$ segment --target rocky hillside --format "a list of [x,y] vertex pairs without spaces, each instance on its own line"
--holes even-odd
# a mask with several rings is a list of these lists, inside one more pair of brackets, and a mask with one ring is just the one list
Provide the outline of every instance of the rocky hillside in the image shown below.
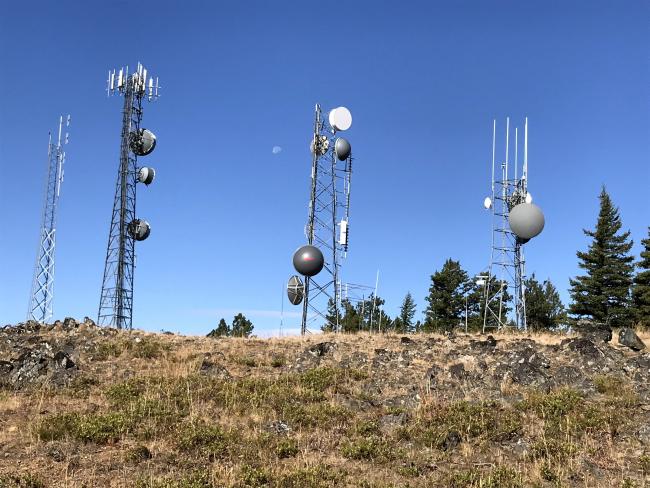
[[29,323],[0,329],[0,487],[83,487],[124,486],[151,487],[491,487],[650,487],[650,354],[625,333],[626,347],[604,333],[571,337],[546,335],[443,336],[423,335],[313,335],[303,339],[215,339],[97,328],[89,319],[82,323],[70,319],[48,326]]

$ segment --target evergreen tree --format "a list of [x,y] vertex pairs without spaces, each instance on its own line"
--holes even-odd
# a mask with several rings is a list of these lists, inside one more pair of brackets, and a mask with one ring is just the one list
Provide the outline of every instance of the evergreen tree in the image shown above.
[[400,313],[394,322],[393,327],[396,332],[403,333],[410,333],[414,332],[414,324],[413,320],[416,312],[416,305],[410,292],[408,292],[405,297],[400,308]]
[[431,285],[429,289],[429,295],[425,298],[429,304],[425,312],[425,321],[422,329],[428,332],[446,330],[450,330],[459,324],[464,316],[465,310],[465,294],[471,290],[472,284],[469,280],[467,274],[461,267],[459,262],[448,258],[442,268],[431,276]]
[[342,309],[342,314],[340,319],[341,329],[344,332],[355,333],[361,331],[361,319],[360,315],[354,305],[348,299],[344,299],[341,303]]
[[217,328],[213,329],[210,333],[207,334],[207,337],[213,337],[211,338],[221,337],[225,337],[230,336],[231,332],[230,328],[224,319],[225,318],[221,318],[218,324]]
[[[326,322],[321,327],[322,332],[334,332],[336,327],[337,321],[337,307],[335,306],[334,299],[330,298],[327,305],[327,311],[325,317]],[[341,321],[340,310],[339,312],[339,326]]]
[[643,247],[640,256],[641,258],[637,265],[640,270],[634,279],[634,283],[632,292],[633,298],[633,303],[635,311],[635,317],[639,324],[650,328],[650,226],[648,229],[648,238],[640,240]]
[[541,285],[536,279],[534,274],[524,281],[525,289],[524,293],[526,308],[526,316],[528,328],[534,331],[549,330],[554,329],[562,325],[566,318],[566,314],[558,292],[550,280],[545,280]]
[[598,322],[602,322],[614,327],[628,325],[632,311],[630,307],[630,288],[632,283],[633,257],[629,254],[632,244],[629,231],[619,234],[622,224],[618,209],[613,204],[604,186],[599,196],[600,208],[595,231],[583,230],[584,234],[593,239],[586,252],[576,252],[580,261],[579,266],[586,271],[585,275],[570,279],[572,302],[568,311],[576,318],[586,317]]
[[247,319],[242,313],[240,313],[234,317],[231,329],[231,336],[236,337],[249,337],[252,332],[254,327],[251,321]]

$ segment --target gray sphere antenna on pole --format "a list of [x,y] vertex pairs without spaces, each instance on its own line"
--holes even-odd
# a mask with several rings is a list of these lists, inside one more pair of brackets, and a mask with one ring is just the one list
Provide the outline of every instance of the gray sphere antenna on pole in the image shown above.
[[[324,266],[317,276],[304,275],[305,281],[300,289],[295,281],[288,283],[288,291],[298,304],[298,295],[302,294],[302,312],[301,331],[303,335],[313,328],[325,325],[335,331],[339,331],[340,283],[340,269],[349,247],[349,228],[350,186],[353,160],[350,142],[338,136],[338,133],[350,129],[352,122],[352,115],[346,107],[339,107],[332,109],[325,118],[318,103],[315,108],[312,138],[309,145],[312,156],[308,220],[304,230],[308,245],[317,247],[324,257]],[[335,304],[335,315],[328,313],[329,303]]]
[[108,73],[107,90],[108,95],[117,94],[124,96],[119,165],[104,270],[97,324],[122,329],[132,329],[133,295],[133,282],[135,263],[135,242],[147,239],[151,229],[148,222],[136,216],[136,197],[138,182],[147,186],[153,182],[155,175],[154,169],[149,167],[138,167],[138,157],[145,157],[156,148],[156,138],[153,132],[140,126],[143,116],[143,100],[154,101],[159,97],[159,80],[149,75],[143,65],[138,63],[136,71],[130,74],[128,66]]
[[[544,227],[544,217],[540,208],[532,204],[532,197],[528,190],[528,126],[526,117],[524,124],[524,138],[523,165],[519,174],[518,149],[518,128],[515,129],[514,166],[510,159],[510,120],[506,118],[505,157],[501,165],[501,173],[498,177],[495,173],[496,149],[496,121],[493,121],[492,172],[491,195],[485,198],[483,206],[492,213],[492,233],[491,258],[487,273],[480,281],[483,288],[483,333],[492,328],[496,329],[511,328],[527,330],[525,290],[524,284],[526,276],[525,270],[524,245],[541,233]],[[513,304],[512,310],[508,313],[508,300],[511,296]]]
[[[63,179],[66,155],[63,147],[68,144],[69,136],[67,131],[63,137],[64,117],[60,115],[57,143],[52,142],[52,134],[49,135],[47,176],[44,199],[44,205],[39,244],[33,278],[27,320],[34,320],[44,323],[53,316],[53,291],[55,263],[56,227],[57,208]],[[70,124],[70,115],[66,115],[65,124],[66,129]]]

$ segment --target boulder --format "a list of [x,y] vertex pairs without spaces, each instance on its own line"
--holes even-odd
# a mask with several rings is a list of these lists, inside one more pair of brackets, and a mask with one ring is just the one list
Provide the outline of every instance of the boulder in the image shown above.
[[640,351],[645,349],[646,345],[631,328],[625,327],[620,330],[618,337],[618,343],[631,349],[635,351]]
[[579,333],[581,337],[588,339],[595,343],[602,342],[610,342],[612,339],[612,329],[608,325],[598,322],[586,319],[579,319],[575,326],[575,330]]

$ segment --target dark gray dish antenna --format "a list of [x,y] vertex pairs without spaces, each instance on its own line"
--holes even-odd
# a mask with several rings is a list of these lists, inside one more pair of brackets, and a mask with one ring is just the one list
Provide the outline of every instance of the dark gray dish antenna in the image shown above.
[[296,271],[302,275],[310,277],[317,275],[324,268],[324,257],[321,251],[317,247],[310,245],[305,245],[296,250],[293,256],[293,264]]
[[299,276],[294,275],[288,280],[287,289],[287,293],[289,301],[294,305],[298,305],[302,302],[304,295],[304,284]]
[[351,146],[348,140],[344,138],[337,138],[335,142],[335,151],[337,158],[341,161],[346,160],[349,156],[351,152]]
[[146,167],[141,167],[138,172],[138,181],[148,186],[150,184],[154,181],[155,177],[155,172],[154,168]]
[[526,242],[541,233],[545,224],[545,218],[540,208],[531,203],[520,203],[510,210],[508,218],[510,228],[521,241]]
[[156,136],[149,129],[140,129],[140,130],[132,132],[130,136],[130,148],[137,156],[145,156],[151,153],[154,149],[156,145]]
[[139,219],[135,219],[128,224],[128,230],[130,234],[135,240],[140,241],[144,241],[149,237],[150,233],[150,227],[149,223],[144,220]]

